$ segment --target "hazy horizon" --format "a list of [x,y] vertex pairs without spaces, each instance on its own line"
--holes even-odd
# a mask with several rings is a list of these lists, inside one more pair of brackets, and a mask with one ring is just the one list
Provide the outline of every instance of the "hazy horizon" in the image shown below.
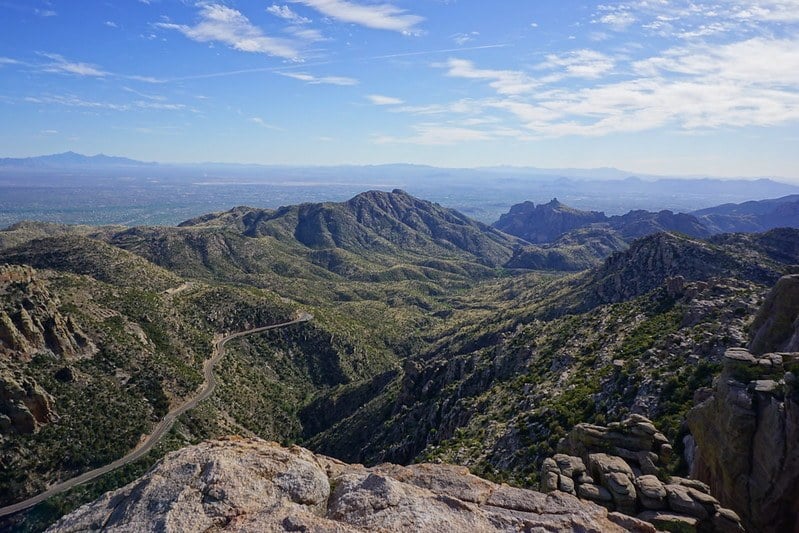
[[[180,167],[192,167],[208,165],[232,166],[298,169],[308,168],[313,169],[389,167],[426,167],[436,169],[460,171],[524,170],[535,171],[538,177],[555,177],[545,174],[549,172],[564,173],[573,172],[577,174],[563,176],[572,179],[603,179],[612,180],[636,178],[644,180],[676,179],[687,180],[715,179],[728,181],[741,180],[761,180],[766,179],[789,184],[799,184],[799,174],[794,176],[768,175],[732,175],[728,176],[701,174],[653,174],[614,166],[606,167],[566,167],[560,168],[523,165],[452,166],[448,167],[421,163],[412,163],[393,161],[366,164],[350,163],[331,164],[283,163],[261,163],[249,161],[239,161],[231,162],[207,160],[203,161],[185,161],[139,160],[124,154],[82,153],[69,150],[63,152],[22,156],[10,154],[0,154],[0,160],[20,160],[29,159],[33,160],[50,157],[72,155],[88,158],[98,158],[129,159],[138,163]],[[591,172],[619,174],[610,178],[607,174],[603,177],[592,175]]]

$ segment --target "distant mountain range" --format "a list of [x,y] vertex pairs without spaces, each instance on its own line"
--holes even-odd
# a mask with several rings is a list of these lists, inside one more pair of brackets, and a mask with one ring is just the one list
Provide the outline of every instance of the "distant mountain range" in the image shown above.
[[518,268],[527,268],[561,270],[580,270],[593,266],[614,252],[626,248],[625,244],[639,238],[660,232],[677,232],[691,237],[705,238],[722,233],[755,233],[781,227],[799,227],[799,195],[789,195],[782,198],[733,204],[727,204],[690,213],[677,213],[667,210],[656,212],[635,210],[619,216],[606,216],[603,212],[578,210],[563,204],[556,199],[546,204],[523,203],[515,205],[492,226],[498,229],[534,244],[517,250],[509,265]]
[[[125,166],[149,166],[215,169],[300,169],[317,173],[323,173],[330,171],[372,175],[379,174],[395,175],[399,173],[411,176],[423,175],[428,176],[434,175],[444,179],[457,175],[461,177],[470,175],[502,177],[557,177],[581,180],[626,180],[632,186],[641,181],[672,180],[672,176],[639,173],[611,167],[585,168],[547,168],[512,166],[491,166],[471,168],[450,168],[416,164],[394,163],[371,165],[279,165],[244,163],[199,162],[193,163],[170,163],[148,162],[123,157],[100,154],[90,156],[70,151],[61,153],[21,158],[0,158],[0,167],[35,168],[60,167],[79,168]],[[690,179],[700,181],[705,180],[714,181],[718,178],[698,176],[681,176],[678,180]],[[772,178],[740,178],[745,181],[772,182]],[[740,179],[724,180],[734,183]],[[776,182],[783,181],[777,177]]]
[[72,168],[77,167],[102,167],[125,166],[153,166],[157,163],[149,163],[123,157],[109,156],[103,154],[99,154],[92,156],[88,156],[70,151],[63,153],[25,158],[4,158],[0,159],[0,167],[44,168],[49,167],[68,167]]

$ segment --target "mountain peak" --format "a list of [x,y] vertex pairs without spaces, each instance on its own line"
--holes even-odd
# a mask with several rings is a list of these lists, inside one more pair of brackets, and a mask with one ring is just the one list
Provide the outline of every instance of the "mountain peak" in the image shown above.
[[598,222],[604,222],[607,218],[602,212],[577,210],[561,203],[557,198],[553,198],[549,203],[536,205],[530,201],[512,206],[509,213],[503,214],[493,226],[502,231],[517,236],[535,244],[539,244],[552,242],[569,231]]

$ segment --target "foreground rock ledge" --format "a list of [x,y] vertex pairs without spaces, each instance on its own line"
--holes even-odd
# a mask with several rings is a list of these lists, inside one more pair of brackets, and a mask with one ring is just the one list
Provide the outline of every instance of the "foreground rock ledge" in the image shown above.
[[74,511],[52,526],[48,531],[219,531],[298,531],[331,532],[373,531],[464,532],[517,531],[655,532],[652,525],[559,492],[547,494],[495,484],[470,474],[465,467],[425,464],[405,467],[389,464],[369,468],[346,464],[299,447],[284,448],[275,443],[234,437],[200,444],[171,453],[140,479]]

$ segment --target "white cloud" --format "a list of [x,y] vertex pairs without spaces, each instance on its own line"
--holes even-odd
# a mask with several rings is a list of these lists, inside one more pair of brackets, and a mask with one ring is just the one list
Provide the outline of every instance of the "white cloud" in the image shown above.
[[328,40],[319,30],[305,26],[289,26],[284,30],[288,33],[299,39],[309,42],[319,42]]
[[367,95],[367,99],[372,103],[376,105],[400,105],[404,103],[401,99],[393,97],[374,94],[370,94],[372,95]]
[[105,26],[113,28],[118,28],[118,26],[115,22],[108,20],[110,21],[105,21],[104,24]]
[[42,65],[41,69],[45,72],[70,74],[79,76],[96,77],[104,77],[109,75],[109,73],[100,69],[99,67],[86,63],[69,61],[59,54],[47,53],[39,53],[40,56],[50,59],[53,62]]
[[0,56],[0,66],[7,65],[19,64],[21,63],[17,60],[11,58],[5,57]]
[[275,16],[289,21],[295,24],[307,24],[312,22],[310,18],[302,17],[286,5],[281,5],[283,6],[273,4],[273,5],[267,8],[267,12]]
[[53,10],[45,9],[34,9],[34,13],[38,16],[43,17],[53,17],[57,16],[57,12]]
[[799,87],[799,39],[770,39],[758,37],[725,45],[712,47],[707,45],[674,48],[664,51],[661,55],[633,63],[635,70],[642,75],[652,76],[659,75],[671,75],[698,76],[706,78],[708,82],[717,81],[729,81],[744,85],[774,86],[791,88],[795,93]]
[[282,129],[269,123],[262,118],[255,116],[257,117],[252,117],[247,120],[250,122],[256,124],[264,128],[273,130],[282,131]]
[[27,97],[23,98],[25,102],[37,104],[51,104],[100,110],[108,110],[123,111],[128,110],[131,106],[124,104],[119,104],[108,102],[86,100],[76,96],[70,95],[49,95],[51,96]]
[[540,64],[537,68],[546,69],[553,69],[557,71],[552,80],[560,79],[562,77],[575,77],[592,79],[596,79],[613,70],[615,62],[612,58],[598,51],[584,49],[569,52],[561,55],[551,54],[546,56],[546,61]]
[[57,105],[81,108],[99,111],[101,110],[118,111],[130,111],[136,109],[147,110],[170,111],[180,111],[188,108],[183,104],[169,103],[163,102],[138,100],[133,102],[123,103],[119,103],[103,101],[89,100],[73,95],[45,95],[41,96],[29,96],[22,99],[28,103],[45,105]]
[[636,17],[627,11],[614,11],[616,12],[607,13],[599,17],[598,22],[609,26],[616,31],[622,31],[626,29],[631,25],[636,22]]
[[327,76],[319,77],[306,73],[282,72],[278,72],[280,75],[312,84],[325,84],[343,86],[350,86],[359,84],[358,80],[352,78],[339,76]]
[[489,81],[489,85],[501,94],[519,94],[528,92],[539,85],[537,81],[521,71],[509,70],[480,69],[475,67],[473,62],[467,60],[451,58],[444,66],[448,68],[447,76],[451,77]]
[[[478,68],[471,61],[451,60],[447,75],[482,80],[494,88],[496,97],[434,105],[397,108],[410,113],[443,115],[461,113],[472,119],[483,119],[488,110],[505,112],[510,126],[508,134],[520,139],[531,136],[546,138],[568,135],[593,136],[667,128],[690,132],[721,128],[766,127],[799,121],[799,38],[780,39],[759,37],[721,45],[694,44],[672,48],[643,60],[627,63],[617,71],[614,60],[597,53],[584,50],[563,55],[549,56],[538,68],[556,70],[534,81],[519,71],[503,71]],[[575,86],[556,83],[570,76],[599,80],[610,72],[626,78],[620,81],[598,81],[589,86]],[[420,138],[430,140],[430,132]]]
[[468,33],[457,33],[452,36],[453,41],[460,46],[472,41],[481,34],[477,31],[473,31]]
[[200,14],[201,21],[194,26],[181,25],[170,23],[157,23],[156,26],[166,29],[176,30],[182,33],[187,37],[198,42],[222,42],[239,51],[255,53],[261,53],[298,61],[300,54],[295,45],[288,40],[266,36],[260,29],[252,24],[246,16],[234,9],[218,4],[202,4]]
[[168,103],[152,101],[140,101],[133,102],[135,106],[141,109],[159,110],[172,111],[177,111],[185,109],[187,107],[183,104]]
[[302,4],[313,8],[328,17],[345,22],[352,23],[374,29],[396,31],[405,34],[415,34],[419,32],[415,27],[425,19],[420,16],[409,14],[403,9],[390,4],[360,4],[346,0],[292,0],[293,2]]

